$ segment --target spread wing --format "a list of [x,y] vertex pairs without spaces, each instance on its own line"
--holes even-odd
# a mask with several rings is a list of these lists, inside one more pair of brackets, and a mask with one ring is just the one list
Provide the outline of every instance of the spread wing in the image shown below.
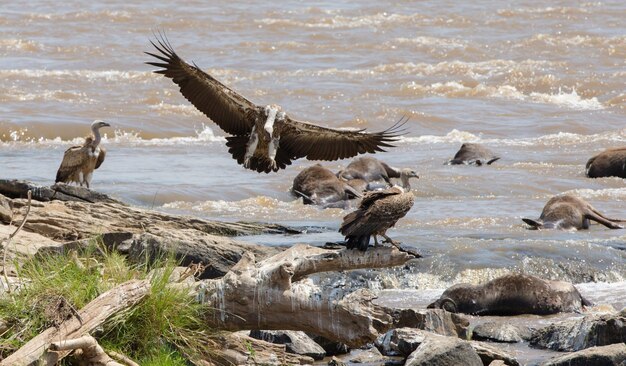
[[106,155],[106,151],[103,147],[99,146],[100,152],[97,158],[96,162],[95,169],[98,169],[105,159]]
[[280,134],[280,149],[284,150],[284,156],[290,158],[289,162],[280,161],[277,156],[277,163],[289,164],[290,160],[305,157],[310,160],[325,160],[330,161],[352,157],[359,154],[381,152],[387,147],[394,147],[391,143],[404,133],[403,127],[407,120],[404,116],[402,119],[386,130],[372,133],[367,133],[364,129],[351,131],[329,128],[295,120],[288,118]]
[[225,132],[234,135],[243,135],[249,132],[254,124],[257,112],[255,105],[244,97],[226,86],[210,75],[200,70],[197,66],[188,64],[177,55],[167,40],[163,37],[157,40],[158,44],[151,41],[152,45],[158,50],[159,54],[144,52],[163,62],[146,62],[147,64],[163,68],[154,72],[172,79],[180,88],[182,95],[198,109],[217,124]]
[[59,168],[57,174],[55,182],[66,182],[75,171],[88,162],[89,158],[88,147],[80,146],[72,146],[65,151],[63,159]]

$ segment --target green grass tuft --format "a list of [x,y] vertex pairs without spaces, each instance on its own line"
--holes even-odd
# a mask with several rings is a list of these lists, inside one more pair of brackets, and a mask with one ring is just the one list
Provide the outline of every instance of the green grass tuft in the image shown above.
[[73,315],[72,309],[78,310],[104,292],[128,280],[151,277],[151,293],[135,306],[114,316],[105,323],[95,336],[103,347],[123,353],[145,365],[186,365],[185,357],[210,357],[216,345],[211,341],[215,336],[205,325],[206,308],[188,295],[186,290],[168,286],[168,279],[177,265],[173,258],[164,256],[148,265],[137,266],[128,263],[125,257],[117,253],[101,250],[102,246],[94,245],[79,254],[74,252],[63,255],[40,255],[23,265],[18,275],[27,282],[22,288],[0,298],[0,319],[10,327],[0,335],[0,356],[4,358],[50,326],[55,326]]

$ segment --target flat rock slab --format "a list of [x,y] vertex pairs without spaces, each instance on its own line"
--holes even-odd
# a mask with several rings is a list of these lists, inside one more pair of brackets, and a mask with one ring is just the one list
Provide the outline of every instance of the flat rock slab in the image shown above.
[[562,356],[552,359],[542,364],[542,366],[622,366],[626,364],[626,344],[622,343],[617,343],[612,345],[597,347],[592,347],[587,349]]
[[316,360],[320,360],[324,358],[326,354],[325,350],[311,339],[306,333],[299,331],[278,331],[256,330],[250,331],[250,337],[275,344],[282,344],[286,345],[286,350],[291,353],[310,357]]
[[513,343],[521,342],[530,339],[532,335],[532,328],[520,326],[498,321],[490,321],[485,323],[479,324],[472,329],[472,339],[477,340],[483,340],[496,342]]
[[414,352],[409,355],[404,366],[419,366],[423,365],[438,366],[460,365],[469,366],[483,366],[483,362],[469,343],[453,337],[428,337]]
[[49,187],[45,186],[40,186],[30,182],[22,180],[16,180],[0,179],[0,194],[10,198],[26,198],[28,190],[32,192],[32,199],[38,201],[43,201],[45,202],[54,200],[67,201],[73,201],[93,203],[98,202],[109,202],[122,204],[122,202],[102,193],[84,187],[68,185],[62,183],[53,185]]
[[531,345],[541,348],[546,348],[558,351],[565,351],[572,352],[595,346],[603,346],[622,342],[626,341],[626,314],[622,313],[606,314],[593,314],[577,319],[571,319],[559,322],[538,330],[534,332],[530,341]]

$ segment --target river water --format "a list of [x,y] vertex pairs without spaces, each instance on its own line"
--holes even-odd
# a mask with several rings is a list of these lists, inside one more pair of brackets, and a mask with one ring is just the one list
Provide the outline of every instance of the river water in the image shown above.
[[[144,51],[151,51],[155,32],[164,31],[179,55],[203,68],[256,103],[278,103],[294,118],[334,127],[362,127],[380,131],[404,115],[409,116],[408,131],[395,148],[376,156],[394,166],[416,168],[421,178],[413,185],[416,201],[412,211],[388,234],[426,256],[407,271],[393,271],[398,288],[439,290],[458,282],[480,283],[512,270],[585,284],[585,292],[594,297],[594,286],[613,289],[602,300],[617,307],[626,304],[626,230],[610,230],[598,225],[582,232],[543,232],[526,230],[521,217],[538,217],[545,202],[554,195],[566,192],[579,194],[608,216],[624,216],[625,180],[617,178],[589,179],[583,175],[586,160],[603,149],[626,145],[626,5],[619,1],[587,2],[565,1],[459,2],[445,1],[323,1],[310,5],[301,2],[187,1],[184,5],[164,1],[54,2],[38,0],[26,2],[0,2],[0,178],[23,178],[42,184],[52,184],[64,150],[88,133],[90,121],[101,118],[113,125],[102,142],[108,151],[107,160],[95,174],[92,187],[140,206],[215,219],[266,221],[316,228],[304,236],[258,236],[245,239],[274,246],[299,242],[318,244],[342,239],[336,231],[346,211],[305,206],[288,193],[295,174],[313,162],[299,160],[285,170],[267,175],[246,171],[232,160],[225,146],[224,133],[185,100],[171,81],[153,73]],[[491,167],[443,166],[465,142],[482,142],[503,157]],[[348,164],[348,160],[323,164],[335,171]]]

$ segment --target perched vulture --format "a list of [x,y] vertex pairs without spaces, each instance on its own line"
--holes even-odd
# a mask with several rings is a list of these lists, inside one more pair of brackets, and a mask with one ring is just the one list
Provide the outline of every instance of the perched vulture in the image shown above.
[[370,236],[374,236],[375,245],[378,245],[377,235],[384,237],[386,242],[396,245],[398,244],[386,235],[386,230],[394,226],[399,219],[405,216],[414,204],[414,195],[409,191],[404,191],[400,186],[395,186],[386,190],[369,192],[365,194],[358,209],[344,217],[343,222],[339,230],[348,239],[346,244],[348,249],[357,248],[362,251],[366,251],[369,244]]
[[94,170],[100,167],[106,156],[106,150],[99,146],[101,139],[99,129],[103,127],[109,127],[109,124],[100,120],[96,120],[91,124],[92,135],[85,138],[85,142],[81,145],[73,146],[66,150],[61,164],[57,172],[55,183],[61,182],[66,183],[76,182],[81,186],[84,184],[89,188]]
[[175,53],[172,46],[162,37],[157,43],[150,41],[159,53],[145,53],[156,58],[161,62],[147,62],[147,64],[162,68],[154,72],[170,78],[178,85],[183,96],[227,133],[234,136],[227,137],[227,145],[233,158],[248,169],[267,173],[283,169],[295,159],[304,158],[311,160],[325,160],[329,161],[352,157],[359,154],[383,151],[385,147],[393,147],[392,143],[402,134],[402,125],[407,121],[403,119],[386,130],[374,133],[368,133],[363,130],[346,130],[329,128],[293,119],[277,105],[256,105],[199,68],[184,61]]

